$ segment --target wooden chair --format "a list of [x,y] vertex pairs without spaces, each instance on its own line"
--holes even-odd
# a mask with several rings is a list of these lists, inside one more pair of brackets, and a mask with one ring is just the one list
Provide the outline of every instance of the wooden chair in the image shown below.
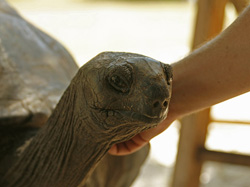
[[[181,122],[182,126],[181,127],[179,145],[176,163],[174,173],[172,184],[173,187],[198,187],[200,182],[199,180],[201,171],[202,165],[204,161],[211,161],[224,162],[234,164],[246,165],[250,166],[250,156],[240,155],[229,153],[207,150],[204,145],[205,143],[207,132],[207,128],[211,122],[214,122],[210,115],[210,108],[205,110],[191,115],[182,119]],[[225,7],[229,0],[197,0],[197,9],[196,24],[194,34],[193,44],[192,48],[195,48],[204,42],[210,39],[218,34],[222,30],[225,10]],[[230,0],[235,7],[239,14],[248,4],[249,0]],[[229,121],[223,121],[225,123],[233,123],[235,122]],[[248,122],[246,122],[240,122],[244,124]],[[218,122],[222,122],[222,121],[215,121]]]

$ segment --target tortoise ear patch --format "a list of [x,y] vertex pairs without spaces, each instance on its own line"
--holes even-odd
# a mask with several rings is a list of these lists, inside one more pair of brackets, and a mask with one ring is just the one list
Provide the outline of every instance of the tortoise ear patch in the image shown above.
[[162,63],[163,70],[166,76],[168,86],[169,85],[171,85],[173,77],[173,67],[172,69],[171,65],[167,64],[164,64]]

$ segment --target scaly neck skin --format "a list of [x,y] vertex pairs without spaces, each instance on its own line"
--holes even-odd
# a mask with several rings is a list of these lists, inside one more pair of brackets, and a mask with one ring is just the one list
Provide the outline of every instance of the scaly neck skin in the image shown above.
[[[107,151],[110,146],[103,143],[108,141],[97,142],[97,136],[102,131],[98,131],[90,118],[86,117],[87,116],[86,111],[76,111],[80,108],[86,108],[79,105],[79,100],[77,98],[76,93],[68,88],[51,117],[43,128],[33,139],[30,145],[26,149],[17,162],[10,170],[5,177],[6,186],[13,186],[17,187],[25,186],[50,187],[77,186],[82,182],[98,162]],[[85,113],[86,116],[81,116]]]

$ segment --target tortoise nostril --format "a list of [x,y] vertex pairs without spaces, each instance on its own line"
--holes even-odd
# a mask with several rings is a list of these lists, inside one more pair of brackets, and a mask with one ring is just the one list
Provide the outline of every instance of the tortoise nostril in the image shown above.
[[163,106],[166,107],[168,106],[168,102],[166,101],[164,101]]
[[155,103],[154,101],[153,107],[155,108],[159,108],[164,107],[165,109],[168,105],[168,102],[166,101],[162,102],[156,101]]
[[156,101],[153,105],[154,109],[155,108],[159,107],[160,104],[159,101]]

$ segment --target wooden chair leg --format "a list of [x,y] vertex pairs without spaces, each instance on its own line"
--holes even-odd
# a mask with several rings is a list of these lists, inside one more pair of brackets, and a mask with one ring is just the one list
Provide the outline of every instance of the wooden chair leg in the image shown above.
[[212,38],[221,32],[223,25],[225,11],[225,7],[228,0],[199,0],[197,3],[197,9],[196,22],[192,47],[193,49],[196,48],[206,41]]
[[207,128],[210,118],[209,114],[211,110],[207,109],[203,111],[196,114],[193,114],[187,117],[183,118],[181,122],[182,124],[180,135],[179,146],[176,164],[175,167],[174,176],[172,184],[173,187],[199,187],[199,180],[202,164],[202,160],[198,159],[198,151],[200,147],[204,147],[205,140],[206,138]]
[[[199,159],[199,149],[204,148],[208,124],[210,123],[210,108],[203,111],[186,117],[181,121],[182,125],[180,135],[179,146],[172,185],[174,187],[199,187],[199,181],[202,164],[202,160]],[[193,43],[192,47],[193,49],[197,47],[207,40],[215,36],[222,30],[224,18],[224,13],[227,0],[199,0],[197,3],[197,7],[196,26],[195,26]]]
[[233,4],[235,6],[236,10],[238,13],[238,14],[244,10],[247,5],[249,5],[250,1],[248,0],[230,0]]

